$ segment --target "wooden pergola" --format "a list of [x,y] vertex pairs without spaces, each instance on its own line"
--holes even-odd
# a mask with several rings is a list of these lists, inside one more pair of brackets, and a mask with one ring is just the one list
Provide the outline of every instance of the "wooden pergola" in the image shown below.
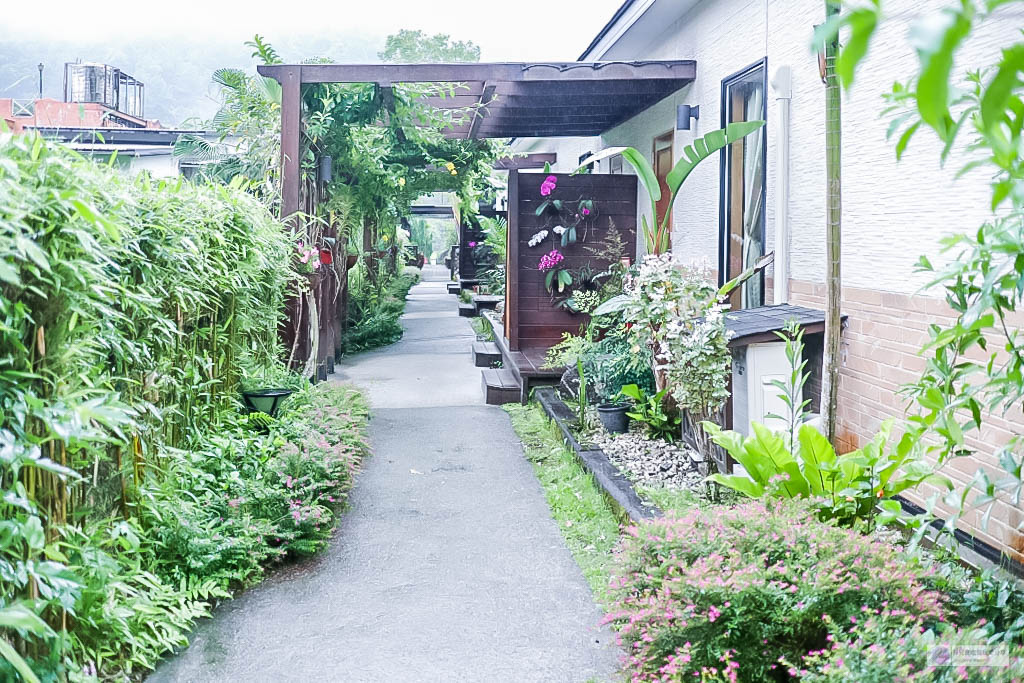
[[693,81],[696,76],[695,60],[662,60],[656,61],[602,62],[394,64],[315,64],[259,65],[258,73],[276,80],[282,85],[282,216],[289,216],[300,209],[300,151],[301,86],[308,84],[339,83],[372,83],[381,89],[385,103],[397,83],[459,83],[454,97],[427,97],[428,103],[438,109],[472,112],[444,132],[447,137],[459,139],[490,138],[596,136],[625,121]]

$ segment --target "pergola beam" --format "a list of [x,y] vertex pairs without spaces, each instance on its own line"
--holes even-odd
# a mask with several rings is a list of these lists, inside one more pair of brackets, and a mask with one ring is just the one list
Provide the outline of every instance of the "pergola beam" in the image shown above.
[[496,87],[495,83],[485,82],[480,96],[478,106],[475,112],[467,135],[467,139],[472,139],[476,138],[479,131],[482,120],[487,115],[486,106],[493,100]]
[[[696,75],[696,63],[691,60],[651,61],[621,62],[471,63],[419,64],[309,64],[301,65],[301,83],[366,83],[467,82],[568,81],[596,81],[650,79],[675,80],[693,80]],[[261,65],[256,68],[261,75],[277,79],[289,70],[300,65]]]

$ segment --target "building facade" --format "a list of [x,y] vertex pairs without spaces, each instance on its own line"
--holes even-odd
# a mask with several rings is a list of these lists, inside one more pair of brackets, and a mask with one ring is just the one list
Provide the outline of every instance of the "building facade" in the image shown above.
[[[744,307],[785,302],[823,309],[825,301],[825,90],[811,42],[814,27],[825,19],[821,0],[628,0],[579,59],[586,61],[662,59],[695,59],[698,73],[694,83],[596,138],[516,139],[517,152],[557,152],[557,171],[570,171],[588,154],[610,146],[632,146],[644,153],[656,168],[670,168],[689,142],[732,121],[766,119],[763,130],[700,165],[683,187],[672,213],[672,248],[681,260],[706,260],[721,280],[735,275],[764,252],[776,253],[763,281],[752,283],[735,303]],[[891,19],[881,25],[851,91],[842,98],[843,148],[842,305],[849,322],[843,334],[838,439],[844,452],[865,444],[887,417],[902,417],[907,407],[898,389],[919,377],[926,361],[917,353],[927,339],[928,325],[953,320],[938,290],[922,290],[928,280],[915,269],[921,255],[942,264],[941,239],[952,232],[972,230],[989,218],[989,179],[983,170],[955,179],[957,168],[940,168],[941,143],[933,134],[919,133],[899,163],[886,133],[890,122],[879,115],[894,81],[913,76],[918,61],[906,37],[912,21],[947,4],[941,0],[889,0],[885,7]],[[966,515],[964,527],[977,538],[1019,560],[1024,559],[1021,511],[1005,504],[983,529],[977,514]],[[1007,10],[1005,20],[993,21],[973,33],[961,52],[960,72],[993,61],[1019,28],[1019,21]],[[1024,420],[1019,414],[989,418],[977,444],[993,454]],[[995,468],[995,460],[959,458],[944,470],[960,487],[968,484],[979,465]],[[677,105],[699,107],[699,117],[677,126]],[[614,159],[602,161],[598,172],[632,172],[628,165]],[[969,159],[965,150],[951,159]]]

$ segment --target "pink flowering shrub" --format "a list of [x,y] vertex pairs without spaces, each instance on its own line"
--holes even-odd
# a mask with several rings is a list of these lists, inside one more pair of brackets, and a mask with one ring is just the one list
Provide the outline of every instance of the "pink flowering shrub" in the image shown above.
[[729,508],[696,509],[684,517],[658,520],[630,530],[619,552],[611,590],[615,603],[606,619],[618,628],[627,670],[633,681],[691,680],[712,677],[735,681],[786,680],[791,676],[784,661],[799,661],[807,652],[827,647],[830,620],[853,624],[875,610],[885,610],[889,618],[911,617],[915,623],[932,624],[944,619],[943,596],[927,588],[922,580],[928,571],[890,546],[849,530],[818,521],[809,509],[794,501],[756,501]]
[[[970,628],[961,630],[951,627],[928,629],[915,620],[906,618],[896,621],[880,615],[872,615],[860,623],[850,628],[837,622],[831,624],[832,641],[827,648],[812,653],[801,662],[791,664],[789,668],[807,683],[845,683],[852,680],[861,683],[888,683],[892,681],[965,682],[978,683],[989,682],[1000,683],[1024,680],[1024,647],[989,643],[984,630]],[[992,658],[967,666],[963,658],[967,649],[974,654]]]

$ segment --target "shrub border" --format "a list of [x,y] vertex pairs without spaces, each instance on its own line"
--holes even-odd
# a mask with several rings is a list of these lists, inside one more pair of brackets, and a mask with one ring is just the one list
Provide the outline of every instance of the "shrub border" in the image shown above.
[[619,517],[637,522],[653,519],[663,516],[663,512],[654,505],[643,501],[637,493],[632,484],[610,461],[602,449],[578,443],[568,424],[575,419],[575,413],[558,397],[555,387],[541,387],[534,390],[534,396],[548,417],[553,420],[561,432],[566,443],[572,450],[583,468],[590,473]]

